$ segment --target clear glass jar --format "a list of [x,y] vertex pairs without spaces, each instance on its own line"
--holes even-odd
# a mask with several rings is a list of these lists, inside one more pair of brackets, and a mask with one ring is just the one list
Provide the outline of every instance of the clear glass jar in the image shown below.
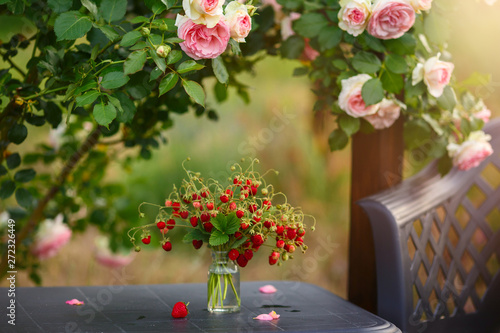
[[212,249],[212,263],[209,268],[208,273],[208,282],[207,286],[208,290],[208,300],[207,307],[208,311],[216,313],[228,313],[240,311],[241,302],[240,297],[240,273],[238,267],[233,261],[228,258],[228,251],[220,251]]

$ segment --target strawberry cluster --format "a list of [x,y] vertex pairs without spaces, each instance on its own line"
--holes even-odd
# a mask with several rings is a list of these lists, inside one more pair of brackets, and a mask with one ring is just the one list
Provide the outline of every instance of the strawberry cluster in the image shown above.
[[[229,259],[234,261],[241,267],[245,267],[259,249],[264,247],[269,251],[269,265],[279,264],[293,258],[293,253],[298,250],[304,253],[307,249],[303,239],[306,233],[305,216],[301,209],[293,207],[286,201],[286,196],[282,193],[275,193],[274,187],[266,183],[263,177],[253,169],[258,160],[252,160],[249,167],[244,171],[238,163],[231,167],[232,174],[229,178],[229,184],[224,185],[212,179],[204,180],[199,173],[186,170],[188,178],[184,179],[180,188],[174,188],[164,205],[160,207],[155,224],[132,228],[135,232],[130,238],[135,245],[135,234],[141,230],[141,239],[144,244],[149,244],[151,240],[150,229],[155,227],[160,230],[162,237],[160,243],[165,251],[171,251],[172,245],[166,234],[175,227],[183,227],[188,231],[184,238],[184,242],[191,242],[196,250],[206,243],[218,250],[227,251]],[[136,250],[140,252],[140,247],[136,246]]]

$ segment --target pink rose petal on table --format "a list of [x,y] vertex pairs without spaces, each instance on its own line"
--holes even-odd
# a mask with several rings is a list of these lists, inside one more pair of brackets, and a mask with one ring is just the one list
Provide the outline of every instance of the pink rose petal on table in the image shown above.
[[269,313],[269,317],[270,316],[274,319],[278,319],[280,318],[280,314],[279,316],[275,311],[273,311]]
[[261,314],[256,317],[252,319],[254,319],[266,321],[270,321],[274,319],[273,317],[268,314]]
[[259,290],[262,293],[269,294],[274,293],[278,290],[272,285],[267,285],[260,287]]
[[84,305],[84,302],[82,301],[80,301],[76,299],[74,299],[66,301],[66,304],[72,305],[76,305],[81,306],[79,305]]

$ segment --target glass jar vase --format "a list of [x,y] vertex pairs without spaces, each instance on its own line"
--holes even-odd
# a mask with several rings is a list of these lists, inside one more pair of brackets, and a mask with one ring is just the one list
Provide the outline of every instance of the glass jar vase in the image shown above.
[[240,273],[238,267],[233,261],[228,258],[228,251],[223,251],[212,249],[212,262],[208,271],[208,282],[207,286],[208,290],[208,297],[207,310],[213,313],[228,313],[240,311],[241,302],[240,297]]

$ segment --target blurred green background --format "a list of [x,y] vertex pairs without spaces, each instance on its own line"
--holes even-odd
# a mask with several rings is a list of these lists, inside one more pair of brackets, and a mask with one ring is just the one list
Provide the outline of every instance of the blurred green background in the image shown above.
[[[315,100],[307,78],[293,78],[292,73],[298,62],[269,57],[258,65],[254,76],[239,77],[241,81],[251,86],[251,104],[244,104],[232,90],[229,100],[218,107],[209,93],[209,104],[217,109],[220,117],[218,122],[196,118],[193,113],[174,117],[175,126],[165,133],[169,143],[155,152],[151,160],[136,163],[126,171],[116,164],[110,167],[108,180],[124,182],[128,193],[127,199],[115,204],[128,208],[130,224],[138,221],[137,206],[144,201],[161,204],[174,184],[178,184],[184,175],[181,164],[186,157],[192,157],[189,169],[201,171],[205,175],[219,177],[228,172],[229,163],[250,156],[259,158],[261,171],[273,168],[281,172],[278,177],[273,176],[268,178],[278,189],[287,194],[289,201],[317,218],[317,231],[306,235],[305,241],[310,247],[305,255],[297,254],[293,260],[280,267],[269,267],[267,260],[268,253],[258,253],[246,268],[242,269],[242,280],[293,279],[314,283],[345,297],[347,288],[347,257],[349,222],[350,149],[332,154],[328,151],[327,138],[333,127],[333,119],[328,116],[315,117],[311,111]],[[133,262],[123,270],[113,271],[97,264],[93,258],[93,244],[98,232],[91,229],[83,234],[75,234],[70,242],[53,258],[46,260],[41,271],[44,286],[76,285],[139,284],[205,282],[210,256],[205,247],[197,252],[189,245],[176,240],[173,251],[166,253],[152,242],[149,249],[138,254]],[[446,13],[451,20],[450,49],[456,66],[455,74],[461,81],[475,72],[491,74],[493,82],[476,90],[496,117],[500,116],[500,25],[498,18],[500,3],[490,7],[482,1],[461,1],[452,12]],[[0,23],[0,39],[4,38],[15,22],[1,18]],[[46,140],[49,130],[45,129],[22,146]],[[17,286],[33,286],[26,275],[22,273],[18,276]],[[422,166],[410,165],[405,169],[408,174]],[[208,88],[216,82],[205,82]],[[0,61],[0,68],[7,66]]]

